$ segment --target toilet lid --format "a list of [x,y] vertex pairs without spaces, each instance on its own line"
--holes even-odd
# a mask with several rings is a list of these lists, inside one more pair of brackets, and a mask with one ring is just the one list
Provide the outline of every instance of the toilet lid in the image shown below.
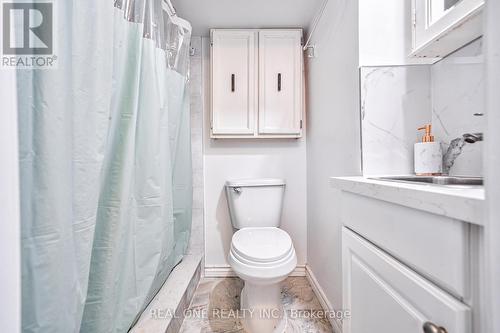
[[241,256],[249,260],[259,262],[268,262],[280,260],[288,255],[293,249],[293,245],[290,236],[284,231],[278,228],[272,227],[263,227],[259,228],[246,228],[238,230],[233,236],[232,241],[233,250]]

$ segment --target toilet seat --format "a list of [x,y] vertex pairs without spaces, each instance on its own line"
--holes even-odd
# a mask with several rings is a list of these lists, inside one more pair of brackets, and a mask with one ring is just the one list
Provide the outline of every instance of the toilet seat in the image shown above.
[[297,264],[297,257],[290,236],[284,231],[278,228],[272,227],[265,227],[253,228],[239,229],[233,236],[228,257],[229,263],[236,274],[246,281],[251,281],[252,283],[265,284],[279,282],[288,276],[295,268]]
[[284,231],[278,228],[272,227],[257,227],[255,228],[246,228],[238,230],[232,237],[232,251],[241,259],[247,261],[252,262],[256,265],[277,262],[290,255],[293,250],[293,245],[290,236]]

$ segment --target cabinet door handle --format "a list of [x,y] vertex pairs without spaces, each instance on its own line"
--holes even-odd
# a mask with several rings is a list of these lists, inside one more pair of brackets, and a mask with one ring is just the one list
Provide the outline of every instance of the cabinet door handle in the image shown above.
[[447,333],[447,331],[444,327],[440,327],[436,325],[431,322],[425,322],[423,326],[423,332],[426,333]]
[[278,75],[277,88],[279,92],[281,91],[282,75],[281,73],[278,73]]
[[235,90],[235,74],[231,74],[231,92],[234,92]]

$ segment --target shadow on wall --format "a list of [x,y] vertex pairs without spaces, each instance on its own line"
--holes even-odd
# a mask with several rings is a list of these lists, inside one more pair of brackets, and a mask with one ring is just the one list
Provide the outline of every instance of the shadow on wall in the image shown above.
[[[226,194],[225,193],[225,187],[223,187],[219,194],[219,199],[217,204],[216,213],[216,219],[217,229],[221,235],[221,239],[231,239],[233,234],[236,230],[232,227],[232,223],[227,223],[230,219],[229,211]],[[230,250],[230,242],[223,242],[224,253],[228,254]]]
[[303,142],[303,138],[297,139],[226,139],[210,139],[209,142],[210,149],[214,151],[206,151],[205,154],[218,154],[222,152],[225,155],[234,155],[251,154],[262,153],[263,149],[267,151],[275,149],[294,149],[299,147]]

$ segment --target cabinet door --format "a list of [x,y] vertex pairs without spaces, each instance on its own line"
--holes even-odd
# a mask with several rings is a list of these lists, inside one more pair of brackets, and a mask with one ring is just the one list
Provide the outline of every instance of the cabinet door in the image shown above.
[[303,66],[301,40],[302,30],[265,30],[259,32],[259,130],[259,134],[273,134],[277,135],[290,134],[300,135],[301,131],[301,126],[303,102]]
[[257,103],[256,98],[257,83],[256,50],[256,32],[247,30],[211,30],[212,43],[211,52],[212,64],[211,68],[212,88],[212,134],[252,135],[255,131],[255,116]]
[[482,11],[485,1],[483,0],[413,0],[413,51],[411,55],[419,57],[444,57],[477,38],[483,34],[483,28]]
[[343,291],[344,309],[351,311],[351,317],[343,320],[343,333],[371,333],[375,332],[394,333],[422,333],[424,323],[429,322],[445,328],[449,333],[471,333],[470,308],[397,261],[353,232],[344,227],[342,235],[343,279]]

